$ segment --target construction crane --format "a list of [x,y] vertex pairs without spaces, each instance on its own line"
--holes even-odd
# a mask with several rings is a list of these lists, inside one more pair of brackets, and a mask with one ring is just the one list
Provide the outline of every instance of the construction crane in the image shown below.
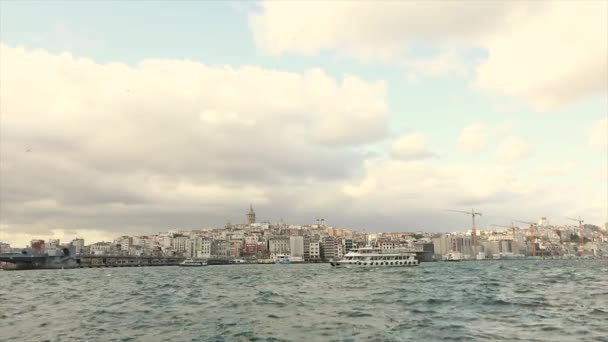
[[513,240],[515,240],[515,236],[516,226],[515,226],[513,221],[511,221],[511,225],[510,226],[502,225],[492,224],[492,226],[499,227],[507,228],[511,228],[513,237]]
[[567,217],[567,219],[578,222],[579,224],[579,228],[582,228],[582,226],[584,222],[584,221],[580,216],[577,218],[573,218]]
[[528,232],[528,236],[530,245],[532,250],[532,256],[536,256],[536,248],[535,241],[537,233],[536,228],[537,224],[533,222],[524,221],[518,220],[514,220],[514,222],[522,223],[531,225],[530,226]]
[[584,220],[579,216],[578,218],[574,218],[566,217],[567,219],[578,222],[579,224],[579,233],[578,231],[579,239],[579,243],[583,242],[584,244],[583,231],[583,226]]
[[474,258],[476,257],[477,249],[476,251],[477,243],[476,227],[475,218],[477,216],[482,216],[482,213],[478,212],[475,212],[472,208],[470,212],[466,211],[452,210],[445,210],[447,211],[461,213],[469,215],[472,217],[472,234],[471,234]]

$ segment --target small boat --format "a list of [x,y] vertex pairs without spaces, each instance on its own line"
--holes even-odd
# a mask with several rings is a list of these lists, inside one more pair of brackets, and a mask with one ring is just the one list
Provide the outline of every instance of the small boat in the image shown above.
[[453,262],[457,262],[462,260],[462,255],[460,252],[456,252],[452,251],[447,254],[443,256],[443,260],[446,261]]
[[178,264],[180,265],[178,266],[185,267],[196,267],[207,266],[207,263],[200,261],[195,261],[191,259],[187,259]]
[[278,255],[276,255],[276,257],[274,261],[275,264],[288,264],[290,263],[289,256],[280,254]]

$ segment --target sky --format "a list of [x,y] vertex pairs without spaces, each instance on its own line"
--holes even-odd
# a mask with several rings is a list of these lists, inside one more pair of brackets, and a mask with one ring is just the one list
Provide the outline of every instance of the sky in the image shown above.
[[482,211],[479,226],[508,225],[512,220],[533,221],[546,216],[554,224],[577,224],[566,217],[582,217],[586,223],[601,225],[608,221],[608,1],[437,1],[429,2],[407,1],[217,1],[0,1],[0,241],[22,246],[35,238],[85,238],[89,243],[127,234],[142,235],[178,228],[222,227],[226,222],[243,223],[251,202],[260,221],[310,224],[323,217],[329,225],[369,231],[451,231],[469,229],[471,218],[445,209]]

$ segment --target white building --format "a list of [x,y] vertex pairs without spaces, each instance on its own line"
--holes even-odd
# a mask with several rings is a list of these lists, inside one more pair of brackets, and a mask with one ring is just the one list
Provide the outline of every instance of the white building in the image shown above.
[[188,257],[193,258],[209,258],[211,255],[212,239],[206,238],[198,236],[188,240],[187,244],[186,253]]
[[186,251],[187,243],[189,239],[185,236],[179,236],[172,239],[173,244],[172,247],[173,251],[177,252],[178,254],[187,252]]
[[8,253],[12,250],[10,244],[6,243],[0,242],[0,254],[3,253]]
[[302,236],[290,236],[290,259],[294,261],[303,261],[304,253],[304,237]]
[[92,255],[106,255],[110,253],[112,248],[112,244],[108,242],[99,242],[91,245],[90,246],[90,251]]
[[320,247],[321,243],[319,242],[310,242],[309,245],[309,258],[312,260],[319,260],[321,256],[320,255]]
[[75,247],[75,253],[77,254],[81,254],[83,250],[84,246],[84,239],[80,238],[78,238],[73,240],[72,240],[71,244]]
[[121,239],[121,243],[120,243],[122,252],[123,251],[129,251],[132,246],[133,246],[132,242],[132,238],[128,236],[126,236]]
[[[289,249],[290,241],[289,239],[285,238],[272,238],[268,240],[268,249],[270,254],[273,258],[277,255],[289,255],[290,251]],[[303,250],[302,253],[303,255]]]

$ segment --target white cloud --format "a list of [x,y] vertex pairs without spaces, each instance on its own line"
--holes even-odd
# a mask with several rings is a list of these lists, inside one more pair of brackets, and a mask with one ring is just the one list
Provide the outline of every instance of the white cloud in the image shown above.
[[566,105],[590,96],[604,96],[608,90],[608,2],[602,1],[555,1],[542,11],[530,10],[508,17],[508,26],[492,35],[483,43],[488,53],[488,59],[479,66],[476,85],[480,88],[502,95],[520,98],[532,104],[539,110],[547,110]]
[[[488,2],[470,1],[443,2],[391,1],[342,1],[328,2],[314,1],[304,2],[265,1],[250,17],[250,23],[257,46],[265,52],[277,55],[291,53],[309,55],[329,50],[360,60],[382,61],[403,67],[415,74],[424,76],[468,74],[468,65],[461,56],[466,52],[481,48],[487,55],[487,59],[478,66],[474,83],[477,88],[497,95],[517,98],[535,106],[538,110],[547,110],[606,93],[608,60],[608,3],[604,1],[555,1],[551,2],[493,1]],[[416,54],[418,47],[435,52],[423,58]]]
[[496,157],[498,162],[503,163],[508,163],[516,161],[521,159],[527,156],[529,152],[529,147],[528,143],[524,140],[520,138],[512,136],[507,136],[509,137],[504,138],[497,148],[496,153]]
[[576,163],[573,161],[566,161],[566,162],[554,165],[550,165],[542,167],[536,172],[540,176],[563,176],[569,174],[576,169]]
[[342,190],[348,195],[356,199],[362,206],[383,203],[382,209],[395,215],[402,210],[418,210],[432,208],[436,210],[447,207],[476,205],[503,202],[527,193],[529,187],[524,183],[511,175],[501,167],[487,167],[463,164],[431,164],[423,161],[409,162],[395,159],[368,160],[365,164],[366,176],[358,182],[348,182]]
[[[435,215],[421,217],[418,207],[434,208],[482,205],[501,213],[507,205],[513,212],[530,204],[520,198],[559,198],[555,196],[530,196],[530,186],[500,167],[429,162],[420,158],[430,156],[424,135],[415,133],[402,136],[389,149],[390,159],[365,160],[360,147],[385,137],[390,113],[385,103],[385,85],[381,82],[366,82],[349,75],[338,81],[317,68],[296,74],[254,67],[212,67],[198,62],[174,60],[146,60],[134,67],[118,63],[104,64],[66,54],[53,55],[41,50],[31,51],[2,46],[0,50],[1,137],[0,194],[1,239],[21,242],[37,237],[105,239],[124,234],[147,234],[175,227],[193,228],[242,221],[249,202],[253,202],[260,219],[277,220],[280,216],[291,222],[306,223],[319,215],[353,228],[413,230],[405,217],[414,217],[438,230],[454,229],[453,224],[432,226]],[[552,207],[557,212],[570,205],[565,199],[563,205]]]
[[461,133],[458,140],[458,148],[463,151],[472,152],[482,150],[485,144],[486,133],[485,135],[486,126],[482,124],[473,124],[464,128]]
[[506,2],[482,2],[474,1],[444,2],[382,1],[346,1],[324,2],[319,1],[295,2],[263,1],[260,10],[250,16],[250,24],[258,47],[269,53],[278,55],[287,53],[314,54],[326,49],[334,49],[344,54],[360,59],[370,59],[392,60],[401,57],[410,44],[438,44],[442,46],[448,46],[455,43],[470,44],[471,40],[475,41],[481,34],[480,26],[489,29],[500,26],[505,12],[517,6]]
[[588,143],[591,148],[596,149],[608,149],[608,119],[600,119],[594,123],[590,130],[589,135],[589,139]]
[[[153,226],[188,224],[229,219],[233,213],[221,211],[251,202],[262,205],[281,197],[285,186],[297,194],[307,193],[299,187],[346,178],[359,168],[363,155],[356,147],[386,137],[389,115],[385,100],[384,82],[367,82],[348,75],[337,81],[318,68],[296,73],[265,69],[253,66],[234,67],[215,67],[192,61],[147,59],[133,67],[121,63],[99,64],[87,58],[76,58],[69,54],[54,55],[42,50],[27,50],[0,45],[0,88],[2,123],[0,198],[2,222],[15,229],[26,227],[46,227],[46,231],[60,227],[103,229],[118,232],[140,232]],[[281,203],[292,203],[289,197]]]
[[426,142],[426,137],[420,133],[411,133],[400,136],[392,145],[391,154],[394,158],[402,160],[417,160],[429,158],[435,155],[427,149]]

